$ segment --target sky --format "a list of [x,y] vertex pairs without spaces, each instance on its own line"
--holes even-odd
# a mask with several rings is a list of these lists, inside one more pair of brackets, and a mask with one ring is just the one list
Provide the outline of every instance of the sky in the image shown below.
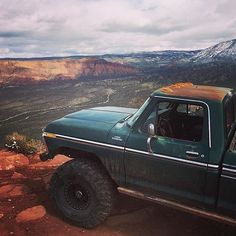
[[55,56],[62,56],[86,54],[126,53],[130,52],[151,51],[178,49],[176,50],[190,50],[206,48],[222,41],[228,40],[236,38],[236,13],[235,15],[236,4],[236,0],[121,0],[117,1],[113,0],[0,0],[0,57],[32,57]]

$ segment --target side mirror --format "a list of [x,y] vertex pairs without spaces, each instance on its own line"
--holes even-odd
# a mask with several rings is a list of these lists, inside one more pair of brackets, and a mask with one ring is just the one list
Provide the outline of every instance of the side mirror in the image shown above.
[[151,136],[155,136],[155,128],[154,123],[153,125],[152,123],[148,125],[148,134]]

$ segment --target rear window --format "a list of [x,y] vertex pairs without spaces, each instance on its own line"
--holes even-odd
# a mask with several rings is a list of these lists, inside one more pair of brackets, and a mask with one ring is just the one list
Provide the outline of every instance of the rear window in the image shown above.
[[179,104],[176,110],[179,113],[185,114],[189,116],[202,117],[203,117],[204,113],[204,110],[202,106],[191,104]]

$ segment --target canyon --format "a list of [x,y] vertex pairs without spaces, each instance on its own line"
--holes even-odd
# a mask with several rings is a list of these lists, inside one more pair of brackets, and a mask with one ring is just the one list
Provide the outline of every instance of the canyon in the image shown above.
[[67,80],[74,80],[79,78],[85,79],[94,78],[98,79],[103,78],[110,78],[134,75],[138,73],[138,69],[128,65],[124,65],[119,63],[113,62],[109,62],[103,59],[94,58],[93,56],[89,58],[72,59],[66,58],[56,59],[42,60],[38,59],[28,60],[0,60],[0,86],[7,85],[17,86],[18,85],[32,84],[39,83],[44,81]]

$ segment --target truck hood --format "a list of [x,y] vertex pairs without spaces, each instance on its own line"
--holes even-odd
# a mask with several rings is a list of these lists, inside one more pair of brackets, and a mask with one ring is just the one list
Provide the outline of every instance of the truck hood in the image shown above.
[[52,122],[45,128],[45,132],[48,132],[77,138],[89,140],[102,142],[106,143],[109,132],[118,122],[122,122],[125,118],[135,113],[137,109],[118,107],[97,107],[83,110],[73,113],[69,114],[62,118]]

